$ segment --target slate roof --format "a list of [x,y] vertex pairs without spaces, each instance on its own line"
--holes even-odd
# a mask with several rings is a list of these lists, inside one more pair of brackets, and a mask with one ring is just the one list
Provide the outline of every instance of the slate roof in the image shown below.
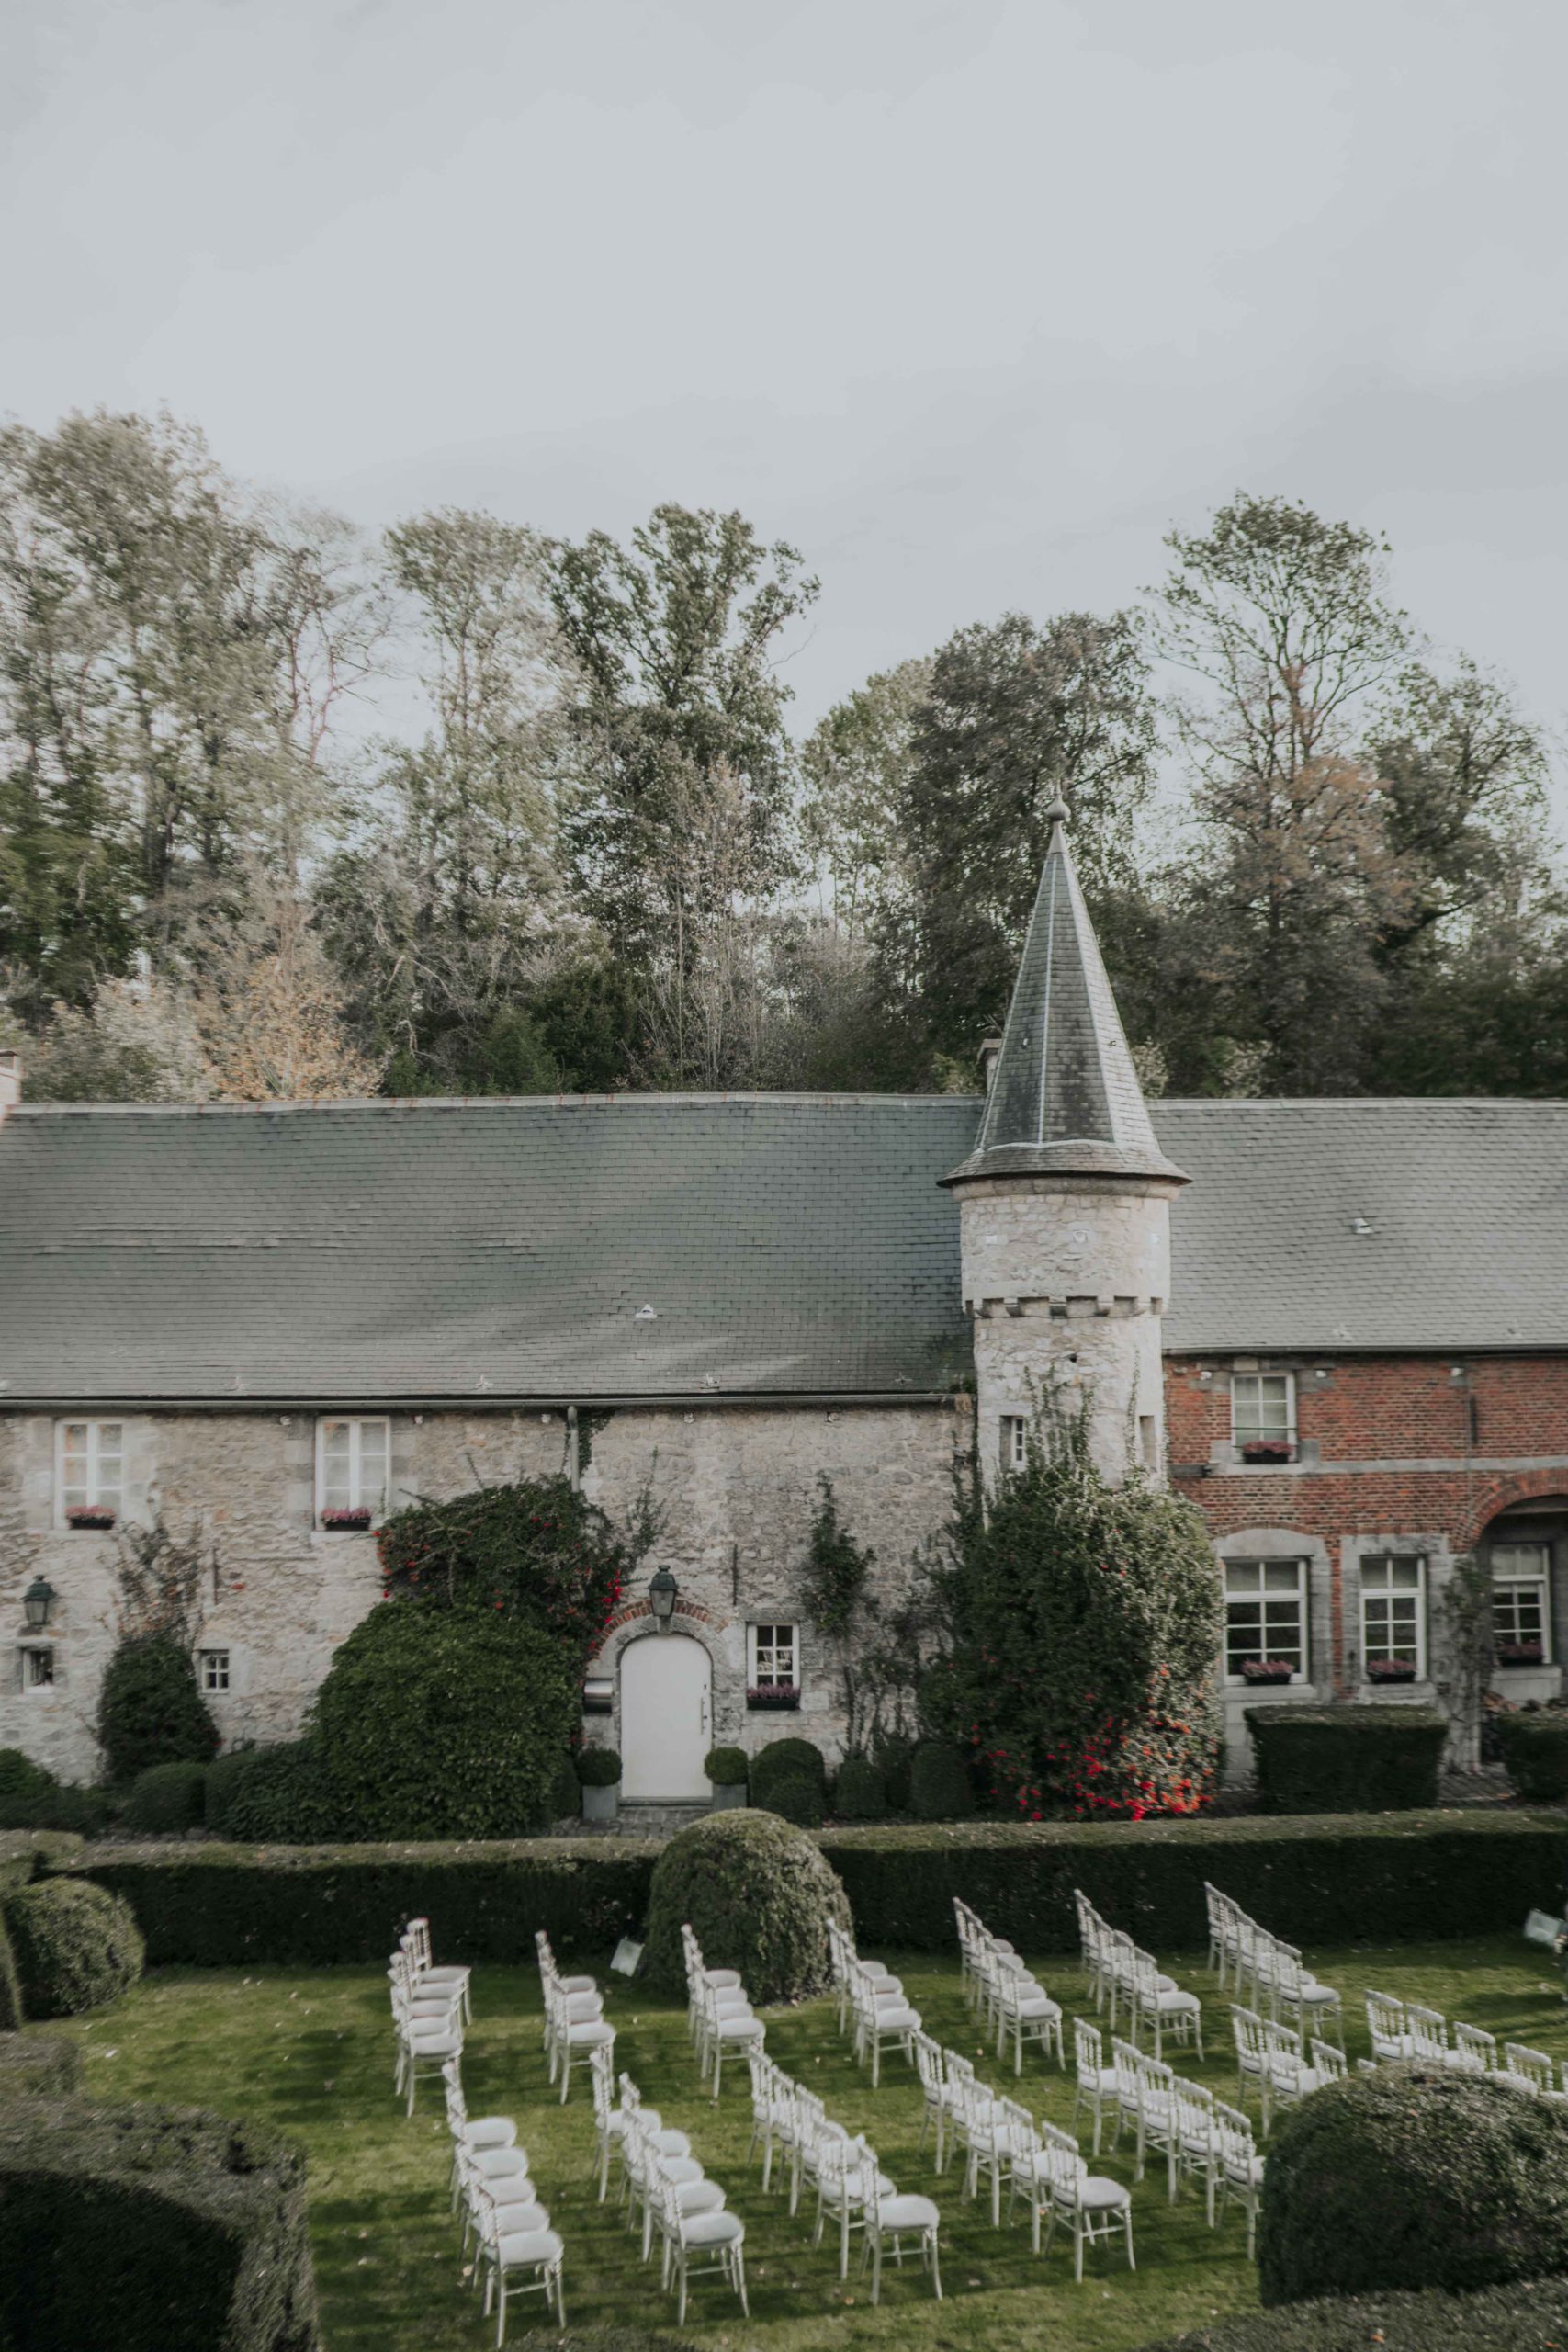
[[[982,1105],[971,1097],[667,1097],[183,1109],[25,1107],[0,1122],[0,1404],[285,1398],[325,1402],[908,1395],[946,1392],[969,1361],[959,1302],[958,1211],[939,1182],[973,1143]],[[1156,1144],[1193,1179],[1173,1205],[1174,1295],[1164,1335],[1173,1351],[1472,1351],[1568,1346],[1568,1102],[1156,1102]]]

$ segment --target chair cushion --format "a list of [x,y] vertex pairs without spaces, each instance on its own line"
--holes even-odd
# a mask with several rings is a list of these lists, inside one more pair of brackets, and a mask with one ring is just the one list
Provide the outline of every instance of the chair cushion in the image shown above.
[[1085,2176],[1078,2181],[1077,2193],[1078,2200],[1083,2206],[1099,2210],[1115,2209],[1130,2205],[1132,2194],[1125,2187],[1105,2177]]
[[874,2020],[876,2030],[880,2033],[898,2032],[919,2030],[921,2022],[920,2014],[911,2007],[902,2006],[883,2007],[878,2006]]
[[471,2120],[462,2124],[459,2136],[466,2147],[476,2150],[512,2145],[515,2142],[517,2127],[512,2119],[497,2115]]
[[664,2177],[679,2187],[701,2180],[704,2177],[702,2165],[696,2160],[688,2156],[670,2156],[661,2159],[660,2168]]
[[513,2146],[499,2146],[475,2152],[470,2160],[473,2169],[482,2180],[489,2181],[526,2176],[531,2168],[526,2152]]
[[678,2210],[683,2216],[706,2213],[723,2210],[726,2205],[726,2194],[718,2184],[705,2177],[675,2185],[674,2193]]
[[650,2135],[654,2145],[663,2158],[686,2158],[690,2156],[691,2143],[688,2136],[677,2130],[655,2130]]
[[744,2236],[744,2225],[739,2217],[725,2210],[682,2218],[681,2233],[683,2245],[690,2247],[735,2243]]
[[460,2031],[431,2030],[416,2029],[406,2037],[412,2054],[420,2058],[445,2057],[460,2053],[463,2048],[463,2036]]
[[460,1985],[468,1982],[471,1973],[469,1967],[463,1965],[445,1965],[415,1970],[415,1981],[417,1984],[429,1984],[434,1986]]
[[939,2208],[931,2199],[917,2194],[894,2194],[880,2198],[877,2209],[877,2220],[880,2229],[890,2232],[937,2229],[940,2222]]
[[615,2042],[615,2029],[606,2023],[600,2021],[584,2021],[570,2025],[567,2030],[567,2040],[572,2049],[601,2047]]
[[505,2234],[499,2239],[497,2250],[501,2262],[508,2267],[556,2262],[561,2259],[564,2250],[563,2242],[558,2234],[547,2228],[539,2231]]
[[703,1972],[703,1984],[716,1990],[733,1990],[740,1988],[742,1980],[738,1971],[726,1969],[709,1969]]
[[721,2040],[744,2040],[761,2036],[766,2031],[763,2022],[748,2010],[744,2015],[722,2016],[716,2022],[716,2033]]
[[597,1982],[593,1976],[580,1974],[561,1977],[557,1980],[558,1989],[568,1996],[597,1993]]
[[[863,2169],[857,2167],[843,2174],[840,2186],[829,2188],[829,2199],[831,2203],[840,2196],[851,2204],[864,2202],[869,2184]],[[879,2171],[876,2176],[875,2193],[879,2199],[894,2195],[897,2184]]]
[[1045,2020],[1059,2019],[1063,2013],[1060,2006],[1048,1996],[1042,1995],[1028,1996],[1010,2005],[1012,2012],[1025,2019]]

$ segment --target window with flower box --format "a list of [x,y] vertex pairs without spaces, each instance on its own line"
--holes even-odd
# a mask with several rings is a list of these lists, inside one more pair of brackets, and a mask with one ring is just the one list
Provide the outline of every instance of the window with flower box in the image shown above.
[[59,1518],[63,1525],[85,1531],[110,1529],[117,1521],[123,1505],[124,1424],[118,1420],[66,1420],[57,1424],[56,1487]]
[[1233,1441],[1245,1460],[1265,1464],[1271,1461],[1287,1462],[1294,1458],[1296,1437],[1296,1408],[1294,1374],[1288,1373],[1270,1374],[1235,1374],[1231,1385]]
[[748,1628],[748,1702],[754,1707],[791,1707],[798,1704],[799,1676],[798,1628],[795,1623],[776,1621],[751,1623]]
[[1427,1669],[1426,1560],[1418,1555],[1363,1556],[1360,1566],[1363,1662],[1366,1679],[1375,1682],[1421,1679]]
[[327,1531],[350,1532],[369,1528],[385,1510],[389,1470],[389,1423],[386,1419],[356,1418],[323,1419],[318,1422],[317,1523]]
[[1226,1680],[1239,1684],[1280,1682],[1307,1676],[1307,1563],[1303,1560],[1229,1560],[1224,1565]]
[[1499,1667],[1543,1665],[1551,1663],[1550,1544],[1540,1542],[1494,1544],[1491,1552],[1494,1645]]

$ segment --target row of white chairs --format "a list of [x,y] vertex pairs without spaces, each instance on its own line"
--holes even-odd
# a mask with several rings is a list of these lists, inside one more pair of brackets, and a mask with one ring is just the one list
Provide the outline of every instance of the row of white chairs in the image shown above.
[[451,2207],[461,2224],[461,2251],[466,2260],[471,2237],[476,2247],[472,2276],[476,2288],[483,2280],[485,2314],[497,2306],[497,2346],[504,2341],[509,2294],[540,2292],[558,2326],[564,2327],[564,2243],[536,2192],[526,2151],[518,2144],[516,2124],[511,2117],[493,2115],[474,2119],[468,2116],[457,2056],[452,2056],[442,2068],[452,2150]]
[[1499,2075],[1554,2105],[1568,2107],[1568,2061],[1564,2061],[1560,2083],[1552,2058],[1534,2047],[1510,2041],[1499,2045],[1495,2035],[1462,2021],[1450,2022],[1440,2011],[1371,1989],[1365,1995],[1369,2033],[1375,2064],[1410,2061],[1470,2075]]
[[692,2279],[720,2276],[739,2299],[744,2317],[750,2317],[744,2257],[745,2224],[729,2208],[722,2186],[707,2177],[686,2133],[667,2126],[659,2113],[643,2106],[637,2086],[623,2072],[615,2098],[608,2053],[599,2052],[592,2059],[596,2125],[596,2164],[602,2201],[607,2191],[611,2156],[619,2156],[622,2200],[628,2228],[640,2230],[642,2259],[649,2261],[656,2241],[660,2248],[663,2288],[677,2294],[678,2324],[684,2321]]
[[871,2301],[879,2301],[883,2262],[888,2256],[901,2268],[907,2252],[918,2253],[940,2300],[940,2211],[931,2198],[901,2192],[882,2168],[869,2143],[829,2117],[822,2099],[758,2051],[751,2054],[752,2129],[747,2162],[761,2148],[763,2191],[772,2187],[775,2159],[781,2181],[787,2181],[790,2212],[797,2211],[803,2190],[816,2190],[813,2245],[820,2245],[829,2224],[836,2225],[840,2242],[840,2276],[847,2279],[852,2234],[863,2236],[861,2270],[871,2269]]
[[561,2104],[569,2098],[572,2066],[589,2064],[597,2051],[614,2052],[615,2030],[604,2017],[604,1998],[592,1975],[563,1975],[557,1965],[547,1936],[541,1930],[535,1935],[543,1991],[543,2035],[549,2083],[559,2082]]
[[1348,2064],[1343,2049],[1315,2035],[1307,2036],[1240,2003],[1231,2005],[1238,2078],[1238,2097],[1245,2101],[1250,2086],[1258,2092],[1264,2134],[1267,2138],[1275,2111],[1294,2105],[1325,2085],[1345,2078]]
[[1063,2007],[1029,1969],[1008,1940],[993,1935],[972,1907],[955,1896],[953,1905],[960,1949],[961,1985],[987,2038],[994,2038],[998,2062],[1011,2044],[1015,2075],[1021,2075],[1024,2046],[1032,2041],[1048,2056],[1055,2053],[1058,2065],[1065,2065]]
[[1098,2011],[1109,2005],[1108,2027],[1114,2031],[1119,2011],[1124,2009],[1132,2039],[1136,2041],[1146,2026],[1152,2031],[1156,2057],[1162,2057],[1165,2035],[1171,2032],[1180,2045],[1191,2041],[1201,2061],[1203,2056],[1201,2002],[1198,1996],[1181,1989],[1173,1977],[1160,1971],[1156,1957],[1136,1944],[1130,1935],[1107,1922],[1081,1889],[1074,1889],[1086,1980]]
[[469,2009],[469,1971],[465,1967],[436,1967],[432,1955],[428,1919],[411,1919],[391,1956],[388,1971],[395,2040],[395,2095],[406,2097],[406,2114],[412,2116],[419,2078],[437,2076],[449,2059],[460,2057]]
[[683,1960],[688,1989],[688,2031],[695,2045],[699,2072],[705,2082],[711,2073],[712,2097],[716,2101],[720,2094],[723,2063],[727,2051],[748,2054],[765,2046],[765,2025],[756,2015],[738,1971],[706,1967],[697,1937],[688,1922],[682,1927]]
[[1239,2200],[1247,2214],[1248,2257],[1253,2256],[1264,2171],[1247,2114],[1121,2037],[1112,2038],[1111,2065],[1105,2066],[1100,2030],[1078,2018],[1074,2025],[1078,2088],[1074,2109],[1075,2121],[1079,2099],[1088,2098],[1094,2116],[1096,2154],[1105,2113],[1112,2114],[1112,2148],[1125,2127],[1135,2134],[1134,2179],[1143,2180],[1149,2155],[1165,2157],[1168,2199],[1174,2203],[1183,2182],[1190,2178],[1202,2184],[1208,2225],[1217,2227],[1223,2210]]
[[1223,1891],[1204,1882],[1209,1939],[1208,1962],[1224,1990],[1228,1981],[1241,2004],[1279,2021],[1292,2022],[1301,2034],[1336,2040],[1342,2051],[1345,2047],[1342,1997],[1337,1989],[1317,1979],[1305,1965],[1302,1950],[1272,1935]]
[[882,2053],[890,2047],[897,2050],[912,2064],[912,2037],[921,2030],[922,2018],[906,1998],[902,1983],[884,1963],[857,1954],[852,1937],[836,1922],[829,1922],[830,1977],[838,1997],[839,2030],[852,2028],[852,2049],[857,2064],[871,2064],[873,2088],[879,2087]]

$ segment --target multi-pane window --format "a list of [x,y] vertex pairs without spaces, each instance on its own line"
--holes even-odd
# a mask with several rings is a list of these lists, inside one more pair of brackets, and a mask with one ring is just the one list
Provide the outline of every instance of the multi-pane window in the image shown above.
[[84,1515],[117,1515],[122,1507],[124,1424],[117,1420],[64,1421],[58,1425],[58,1492],[60,1511],[68,1525]]
[[1378,1665],[1411,1668],[1417,1679],[1424,1673],[1426,1663],[1425,1560],[1420,1555],[1365,1556],[1361,1563],[1362,1636],[1364,1662],[1369,1669]]
[[1028,1461],[1028,1421],[1024,1416],[1007,1415],[1000,1419],[1000,1447],[1001,1465],[1004,1473],[1010,1475],[1024,1470]]
[[758,1689],[792,1689],[797,1685],[797,1629],[793,1623],[759,1623],[749,1628],[751,1652],[749,1685]]
[[52,1649],[47,1645],[24,1647],[21,1654],[21,1679],[24,1690],[39,1690],[52,1688],[54,1680],[54,1661]]
[[1296,1440],[1294,1379],[1291,1373],[1273,1374],[1235,1374],[1232,1379],[1233,1440],[1237,1446],[1291,1448]]
[[1306,1562],[1242,1560],[1224,1563],[1226,1676],[1235,1680],[1262,1679],[1267,1666],[1286,1667],[1304,1678],[1307,1662],[1307,1612]]
[[1492,1570],[1495,1648],[1498,1662],[1504,1666],[1550,1662],[1549,1547],[1545,1543],[1524,1542],[1492,1545]]
[[324,1419],[319,1423],[318,1516],[323,1526],[367,1523],[379,1514],[385,1506],[389,1464],[389,1425],[385,1419]]
[[227,1649],[204,1649],[199,1654],[201,1686],[204,1692],[209,1694],[225,1694],[231,1688],[231,1671],[230,1654]]

